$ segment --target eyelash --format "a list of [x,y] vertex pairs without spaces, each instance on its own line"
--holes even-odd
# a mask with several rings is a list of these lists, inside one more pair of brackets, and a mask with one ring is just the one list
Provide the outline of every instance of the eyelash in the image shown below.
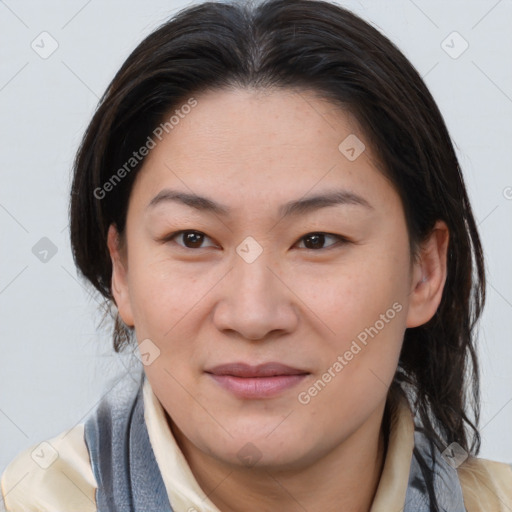
[[[324,248],[317,249],[313,249],[303,248],[306,250],[315,252],[328,250],[337,246],[346,244],[351,242],[346,238],[342,236],[330,233],[322,232],[311,232],[302,236],[299,240],[301,241],[306,238],[313,235],[324,235],[328,237],[336,238],[338,242],[328,246]],[[162,241],[165,242],[170,242],[180,235],[188,233],[193,233],[197,235],[203,235],[207,238],[209,238],[206,234],[199,231],[193,230],[182,230],[173,233],[165,237]],[[201,247],[197,248],[192,248],[188,247],[178,244],[182,249],[197,250],[202,249]]]

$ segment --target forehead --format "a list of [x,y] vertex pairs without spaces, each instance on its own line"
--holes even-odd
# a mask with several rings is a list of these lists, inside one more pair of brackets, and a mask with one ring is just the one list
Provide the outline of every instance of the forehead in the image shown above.
[[[339,157],[338,145],[346,136],[357,133],[362,140],[363,136],[354,118],[345,110],[325,100],[319,98],[310,91],[288,90],[254,90],[231,89],[211,91],[196,97],[197,105],[181,118],[171,131],[163,144],[173,151],[175,158],[185,153],[188,158],[208,158],[212,153],[217,157],[233,157],[241,159],[258,156],[258,160],[281,156],[289,161],[301,160],[307,152],[315,159],[318,152],[328,149],[331,156]],[[183,146],[184,140],[192,146]]]
[[[355,120],[348,112],[308,91],[290,90],[259,91],[235,89],[214,91],[195,96],[196,105],[174,117],[175,123],[149,153],[137,178],[132,194],[144,195],[146,202],[166,187],[211,197],[223,198],[225,203],[243,207],[249,198],[259,204],[282,203],[331,186],[339,189],[340,185],[350,191],[369,197],[382,197],[393,192],[389,184],[375,164],[376,160]],[[168,116],[181,112],[178,104]]]

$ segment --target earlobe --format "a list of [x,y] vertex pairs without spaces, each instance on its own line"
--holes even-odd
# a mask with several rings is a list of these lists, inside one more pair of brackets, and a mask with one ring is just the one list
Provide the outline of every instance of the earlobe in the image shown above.
[[420,253],[413,267],[406,327],[416,327],[427,323],[434,315],[437,310],[441,300],[447,275],[447,260],[449,236],[449,229],[443,221],[437,221],[427,240],[421,244]]
[[122,261],[125,256],[121,254],[119,242],[119,235],[115,226],[111,224],[108,231],[107,242],[112,264],[111,290],[120,316],[125,324],[130,327],[134,327],[127,276],[126,263]]

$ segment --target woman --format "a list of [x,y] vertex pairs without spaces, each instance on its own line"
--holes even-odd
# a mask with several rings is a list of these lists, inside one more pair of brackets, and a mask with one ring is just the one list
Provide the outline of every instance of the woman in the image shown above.
[[75,161],[70,211],[73,253],[79,270],[115,309],[114,350],[136,350],[143,367],[131,384],[113,388],[84,423],[19,455],[3,473],[2,488],[8,510],[293,511],[297,510],[446,511],[506,510],[512,506],[512,469],[509,465],[479,459],[479,384],[474,329],[485,301],[484,263],[479,237],[457,159],[441,114],[418,73],[394,45],[365,21],[328,2],[272,0],[254,5],[206,3],[186,9],[145,39],[126,60],[107,90],[87,130]]

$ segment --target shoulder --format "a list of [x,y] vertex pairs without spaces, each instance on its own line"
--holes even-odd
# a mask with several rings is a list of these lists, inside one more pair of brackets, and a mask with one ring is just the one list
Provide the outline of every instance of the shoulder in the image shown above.
[[1,490],[7,512],[26,512],[30,511],[47,512],[54,512],[66,510],[79,510],[85,512],[96,512],[95,493],[97,486],[92,470],[88,451],[84,437],[84,424],[79,424],[73,428],[27,449],[14,458],[3,472],[1,479]]
[[505,463],[479,458],[470,457],[457,469],[463,492],[465,504],[469,512],[485,510],[494,512],[503,511],[512,509],[512,465]]

